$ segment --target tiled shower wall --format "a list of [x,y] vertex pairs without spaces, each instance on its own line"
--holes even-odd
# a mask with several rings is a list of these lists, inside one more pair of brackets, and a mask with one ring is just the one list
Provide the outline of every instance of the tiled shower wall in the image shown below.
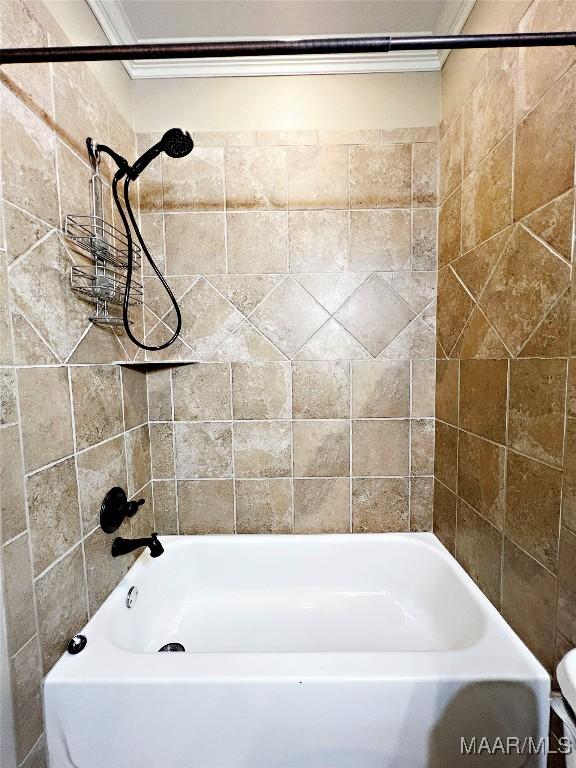
[[[98,528],[98,513],[102,495],[115,484],[148,499],[132,526],[147,533],[153,528],[145,374],[109,363],[129,356],[111,331],[91,326],[88,317],[92,307],[71,294],[69,266],[81,258],[67,247],[57,231],[66,212],[89,213],[88,183],[90,172],[85,162],[85,138],[90,134],[132,156],[136,145],[133,132],[107,100],[87,67],[75,64],[8,66],[0,73],[2,187],[0,248],[1,324],[0,355],[1,412],[0,440],[1,490],[0,511],[1,547],[6,595],[8,641],[18,763],[29,768],[43,766],[41,680],[65,648],[68,639],[78,631],[124,574],[131,558],[114,560],[109,555],[110,540]],[[13,0],[1,5],[1,46],[63,44],[61,33],[37,4],[31,7]]]
[[[388,131],[215,133],[194,134],[195,148],[190,156],[176,161],[165,156],[142,178],[141,209],[144,231],[182,308],[182,341],[163,356],[197,361],[148,374],[152,468],[156,524],[163,533],[263,533],[368,532],[430,530],[432,509],[437,198],[437,130],[433,128]],[[145,278],[145,327],[149,344],[167,339],[176,320],[156,278]],[[139,135],[139,152],[159,137]]]
[[[570,326],[576,306],[572,275],[574,211],[574,164],[576,117],[576,53],[573,47],[558,49],[527,49],[488,52],[482,59],[463,104],[442,122],[440,144],[439,266],[437,328],[439,347],[436,392],[436,448],[434,514],[434,530],[548,669],[576,640],[576,449],[575,328]],[[510,24],[509,31],[538,31],[576,27],[575,3],[533,2],[519,22]]]

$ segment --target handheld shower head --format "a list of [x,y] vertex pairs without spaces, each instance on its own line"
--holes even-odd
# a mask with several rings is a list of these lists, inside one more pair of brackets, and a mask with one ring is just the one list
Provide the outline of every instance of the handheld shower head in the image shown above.
[[159,142],[147,150],[140,158],[136,160],[131,169],[129,175],[131,180],[135,180],[151,161],[157,157],[162,152],[173,158],[177,158],[184,157],[192,151],[193,147],[193,141],[189,133],[185,132],[178,128],[168,129]]
[[185,132],[178,128],[174,128],[168,130],[163,136],[160,142],[163,151],[169,156],[173,158],[177,158],[184,157],[192,151],[193,147],[193,141],[189,133]]

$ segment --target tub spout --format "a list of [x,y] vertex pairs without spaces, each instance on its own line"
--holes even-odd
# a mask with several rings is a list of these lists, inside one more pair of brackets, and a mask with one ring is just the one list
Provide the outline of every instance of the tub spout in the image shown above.
[[146,546],[149,548],[150,554],[153,558],[158,557],[163,554],[164,549],[157,537],[157,533],[152,533],[149,538],[125,539],[121,537],[116,537],[112,545],[111,553],[113,557],[127,554],[139,548]]

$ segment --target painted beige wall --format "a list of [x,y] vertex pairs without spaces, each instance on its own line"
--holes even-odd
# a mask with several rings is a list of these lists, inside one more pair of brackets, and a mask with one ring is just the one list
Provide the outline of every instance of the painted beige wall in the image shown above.
[[426,73],[398,73],[351,75],[232,78],[201,78],[134,81],[134,104],[135,124],[139,132],[161,131],[172,125],[179,125],[192,130],[233,130],[338,129],[418,127],[438,124],[440,109],[440,72]]

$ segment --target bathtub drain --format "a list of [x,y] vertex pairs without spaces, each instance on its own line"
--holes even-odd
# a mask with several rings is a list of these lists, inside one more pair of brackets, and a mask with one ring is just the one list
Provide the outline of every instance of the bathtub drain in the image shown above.
[[175,642],[171,642],[173,643],[168,643],[161,647],[158,652],[185,652],[185,648],[182,644]]

